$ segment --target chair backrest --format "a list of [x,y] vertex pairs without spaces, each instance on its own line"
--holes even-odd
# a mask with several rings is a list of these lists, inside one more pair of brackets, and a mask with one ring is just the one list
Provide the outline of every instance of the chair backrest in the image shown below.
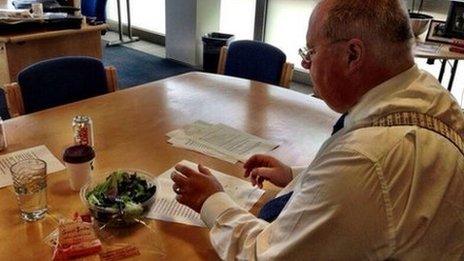
[[81,12],[84,16],[91,17],[95,17],[97,22],[106,22],[106,8],[107,0],[81,0]]
[[10,114],[8,110],[7,102],[5,92],[1,87],[0,89],[0,116],[3,120],[8,119],[10,118]]
[[279,49],[269,44],[256,41],[242,40],[238,41],[232,42],[228,48],[227,55],[225,62],[224,74],[226,75],[239,77],[263,82],[276,85],[279,85],[283,67],[286,61],[286,55]]
[[90,57],[62,57],[54,59],[43,61],[30,66],[19,73],[18,78],[24,109],[24,113],[30,113],[76,101],[107,93],[108,93],[106,72],[104,67],[100,60]]

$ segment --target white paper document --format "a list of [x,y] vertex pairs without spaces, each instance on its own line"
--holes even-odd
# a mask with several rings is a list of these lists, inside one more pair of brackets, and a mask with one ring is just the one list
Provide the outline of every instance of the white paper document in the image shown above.
[[243,132],[237,130],[223,124],[216,124],[205,134],[194,138],[198,139],[201,143],[209,145],[220,152],[230,155],[242,161],[246,161],[248,158],[257,153],[266,152],[270,151],[278,146],[278,144],[270,142],[256,136]]
[[[174,183],[171,179],[171,173],[175,171],[173,167],[158,177],[159,186],[157,187],[156,198],[152,207],[145,217],[149,218],[198,226],[205,226],[198,213],[176,201],[176,195],[172,188]],[[222,185],[226,193],[240,206],[247,210],[249,210],[258,200],[264,193],[264,190],[251,186],[251,183],[229,175],[210,169],[212,173],[219,181]],[[196,170],[198,169],[198,165],[189,161],[184,160],[179,163]]]
[[441,49],[442,45],[438,43],[426,42],[425,43],[419,42],[420,43],[416,43],[415,50],[416,51],[424,52],[428,53],[435,54],[439,53],[440,49]]
[[185,126],[184,128],[172,131],[166,135],[171,138],[167,141],[177,147],[198,151],[198,152],[233,163],[240,161],[244,162],[250,157],[255,154],[268,152],[279,146],[278,144],[238,130],[223,124],[211,124],[201,121],[197,121],[192,124]]
[[10,167],[15,163],[22,160],[31,159],[41,159],[47,163],[47,174],[63,170],[65,167],[48,149],[45,145],[41,145],[36,147],[26,149],[10,153],[0,156],[0,187],[12,185],[12,180],[11,176]]
[[206,145],[196,141],[188,137],[183,134],[179,134],[174,138],[173,138],[167,141],[173,145],[173,146],[190,150],[197,151],[206,155],[226,161],[234,164],[239,161],[238,160],[231,156],[229,156],[209,147]]

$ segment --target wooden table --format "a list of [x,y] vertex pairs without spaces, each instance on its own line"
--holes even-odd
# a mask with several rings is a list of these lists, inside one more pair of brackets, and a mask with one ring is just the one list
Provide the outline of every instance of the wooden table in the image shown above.
[[[51,58],[63,56],[89,56],[101,59],[102,55],[101,44],[101,31],[106,29],[107,25],[102,25],[92,26],[84,24],[81,29],[53,30],[50,31],[44,30],[22,33],[6,34],[0,34],[0,85],[16,81],[18,73],[26,67],[39,61]],[[0,0],[0,8],[13,8],[10,0]]]
[[[281,146],[271,153],[290,165],[304,165],[309,163],[314,154],[325,139],[330,136],[331,126],[339,117],[320,100],[283,88],[226,76],[200,73],[190,73],[59,107],[7,120],[5,124],[9,147],[5,153],[44,144],[59,158],[66,146],[72,142],[71,119],[77,114],[89,115],[94,121],[96,156],[94,175],[99,176],[109,171],[121,168],[132,168],[145,170],[155,175],[159,175],[183,159],[203,164],[219,171],[239,177],[243,174],[242,164],[231,164],[194,152],[173,147],[166,142],[166,133],[199,119],[213,123],[223,123],[263,138],[279,142]],[[0,190],[0,241],[0,260],[25,260],[29,259],[46,260],[50,258],[51,249],[41,241],[57,226],[54,217],[71,217],[76,210],[81,213],[86,211],[76,192],[72,192],[68,186],[66,172],[62,171],[48,175],[48,203],[51,215],[40,221],[29,223],[20,220],[15,195],[11,186]],[[164,253],[163,258],[169,260],[214,260],[218,258],[209,242],[208,229],[154,220],[146,220],[150,229],[140,225],[126,229],[111,230],[113,241],[130,243],[140,248],[143,260],[155,260],[160,257],[154,249],[158,246]],[[273,193],[267,193],[254,208],[254,213]],[[266,183],[265,188],[271,191],[277,190]]]

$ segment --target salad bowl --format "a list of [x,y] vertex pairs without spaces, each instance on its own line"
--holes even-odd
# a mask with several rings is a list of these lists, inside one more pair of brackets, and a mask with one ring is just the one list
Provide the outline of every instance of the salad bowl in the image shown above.
[[106,223],[111,226],[123,226],[135,223],[143,217],[150,208],[154,202],[158,184],[156,178],[146,172],[137,170],[117,170],[106,174],[104,177],[95,179],[86,184],[81,188],[80,193],[81,200],[88,208],[94,219],[101,223]]

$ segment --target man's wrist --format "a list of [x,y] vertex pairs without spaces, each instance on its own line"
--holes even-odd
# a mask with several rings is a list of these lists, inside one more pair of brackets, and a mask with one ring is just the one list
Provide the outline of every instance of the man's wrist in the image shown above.
[[224,191],[220,191],[215,193],[206,199],[202,206],[200,213],[202,219],[209,228],[214,226],[218,217],[228,209],[232,207],[239,207]]
[[291,169],[291,171],[293,178],[297,177],[299,174],[308,168],[308,166],[294,166],[290,167]]

